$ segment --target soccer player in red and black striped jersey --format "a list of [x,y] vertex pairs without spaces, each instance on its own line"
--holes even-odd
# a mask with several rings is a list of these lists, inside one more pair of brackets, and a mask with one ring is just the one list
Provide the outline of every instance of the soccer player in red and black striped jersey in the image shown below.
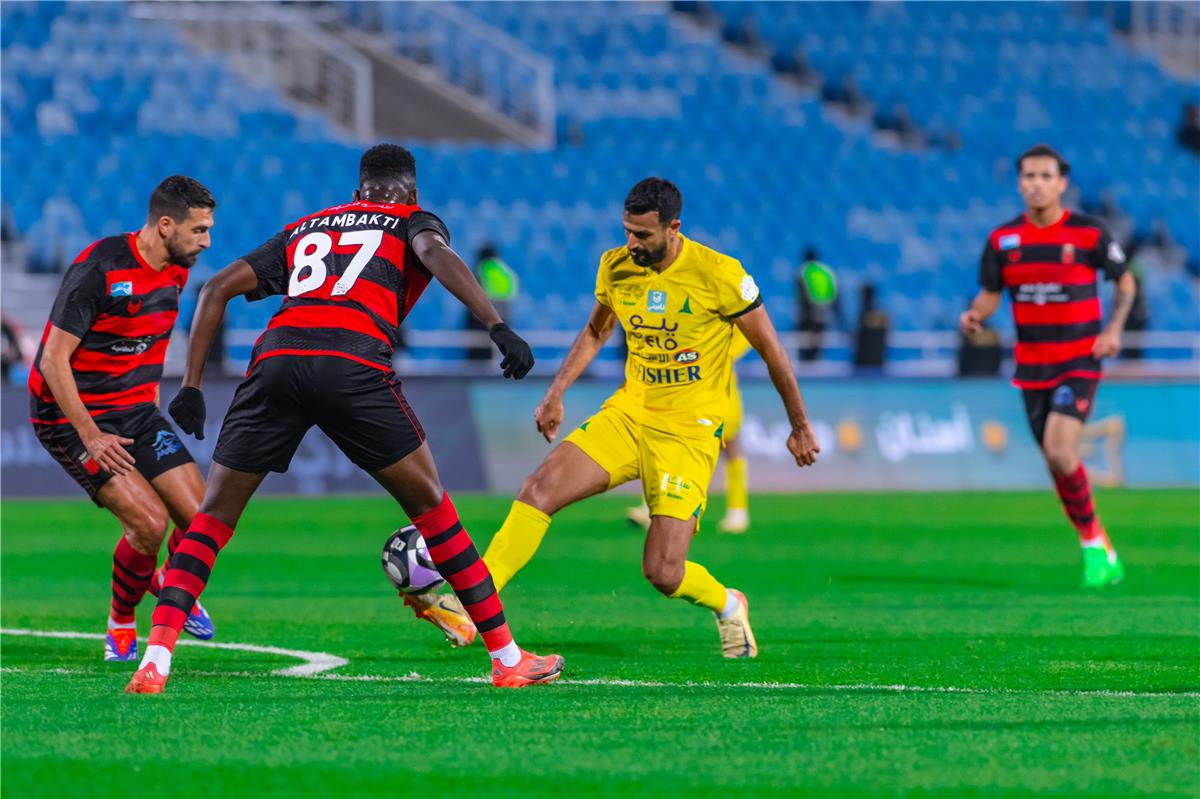
[[[113,555],[112,598],[105,647],[106,661],[137,661],[134,609],[149,588],[161,580],[163,570],[155,571],[158,552],[171,520],[178,526],[169,541],[168,552],[174,552],[199,506],[204,490],[203,479],[189,452],[159,410],[159,387],[166,350],[190,267],[209,245],[215,202],[210,191],[191,178],[177,174],[164,180],[151,195],[147,221],[140,231],[97,240],[77,257],[63,279],[30,374],[31,421],[41,443],[98,506],[109,509],[124,529]],[[212,623],[201,607],[192,608],[185,628],[198,638],[212,638]]]
[[[1015,386],[1021,388],[1031,429],[1044,455],[1065,512],[1078,533],[1084,556],[1084,587],[1098,588],[1121,581],[1125,570],[1096,513],[1087,474],[1079,456],[1079,440],[1101,378],[1101,360],[1120,353],[1122,333],[1136,293],[1136,281],[1126,269],[1124,253],[1098,219],[1064,209],[1060,200],[1068,184],[1069,164],[1048,145],[1036,145],[1017,159],[1018,184],[1027,212],[992,231],[981,255],[980,290],[959,323],[966,335],[980,331],[983,322],[998,309],[1004,289],[1008,289],[1017,329]],[[1113,308],[1108,324],[1104,326],[1097,282],[1100,276],[1116,282]]]
[[228,300],[240,294],[252,300],[283,294],[286,298],[254,348],[248,375],[236,392],[219,437],[204,501],[171,563],[155,610],[147,654],[126,691],[156,694],[164,689],[178,632],[205,585],[221,548],[229,542],[241,513],[268,471],[286,471],[303,436],[315,424],[396,499],[426,540],[431,557],[473,621],[491,657],[493,685],[513,688],[554,680],[560,675],[564,660],[556,655],[540,657],[520,649],[514,642],[491,577],[442,486],[425,435],[390,366],[401,323],[434,277],[484,323],[502,354],[504,377],[523,378],[534,363],[529,346],[505,325],[465,264],[449,246],[449,234],[440,219],[417,206],[416,167],[412,154],[401,146],[381,144],[363,154],[354,201],[306,216],[219,273],[204,288],[197,307],[182,388],[170,411],[185,433],[201,428],[205,412],[200,387],[204,363]]

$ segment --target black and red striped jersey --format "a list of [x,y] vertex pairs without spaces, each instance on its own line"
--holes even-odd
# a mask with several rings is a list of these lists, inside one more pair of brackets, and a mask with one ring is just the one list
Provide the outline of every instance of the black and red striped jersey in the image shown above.
[[411,252],[410,241],[420,232],[433,229],[449,242],[449,233],[440,219],[414,205],[386,204],[358,201],[321,210],[297,221],[244,257],[258,277],[258,287],[245,295],[251,301],[282,294],[287,296],[255,345],[248,371],[265,358],[281,355],[329,355],[348,359],[390,371],[393,353],[400,340],[400,325],[429,283],[431,275]]
[[1048,389],[1071,377],[1101,377],[1101,364],[1092,354],[1092,346],[1101,329],[1102,312],[1097,283],[1099,275],[1116,281],[1126,270],[1124,253],[1097,218],[1065,211],[1059,222],[1046,227],[1036,227],[1023,215],[995,229],[989,236],[980,261],[980,285],[986,290],[996,292],[1008,289],[1016,325],[1017,341],[1014,350],[1016,369],[1013,384],[1026,389]]
[[44,345],[52,325],[80,338],[80,344],[69,361],[81,400],[93,416],[156,402],[168,343],[178,313],[180,296],[189,276],[185,268],[172,264],[159,271],[151,267],[137,250],[135,232],[101,239],[84,250],[68,269],[55,300],[29,377],[33,422],[43,424],[62,424],[67,422],[39,368]]

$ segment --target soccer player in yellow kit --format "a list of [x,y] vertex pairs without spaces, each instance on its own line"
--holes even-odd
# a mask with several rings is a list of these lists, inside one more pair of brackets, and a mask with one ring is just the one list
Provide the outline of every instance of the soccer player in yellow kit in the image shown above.
[[706,506],[708,486],[720,451],[722,431],[729,409],[732,361],[730,351],[736,326],[765,360],[772,380],[783,401],[792,429],[786,445],[800,467],[814,464],[819,449],[788,356],[778,338],[754,282],[737,261],[686,238],[680,233],[681,194],[671,182],[649,177],[632,188],[623,205],[626,244],[603,254],[596,283],[596,301],[588,320],[535,413],[536,425],[548,442],[556,439],[563,417],[563,393],[593,360],[619,321],[627,334],[626,382],[604,403],[601,410],[568,436],[523,483],[508,516],[483,557],[500,591],[533,556],[557,510],[640,477],[651,517],[643,552],[643,575],[665,596],[687,600],[715,613],[724,657],[756,657],[757,650],[744,593],[724,586],[702,566],[686,559],[690,545]]
[[[726,416],[721,437],[725,467],[726,514],[718,524],[718,530],[724,533],[735,534],[745,533],[749,528],[748,464],[738,438],[742,422],[743,406],[736,372],[731,365],[730,374],[729,409]],[[730,360],[734,364],[751,350],[751,344],[735,326],[730,351]],[[644,501],[626,511],[629,521],[647,529],[650,523],[649,506]]]

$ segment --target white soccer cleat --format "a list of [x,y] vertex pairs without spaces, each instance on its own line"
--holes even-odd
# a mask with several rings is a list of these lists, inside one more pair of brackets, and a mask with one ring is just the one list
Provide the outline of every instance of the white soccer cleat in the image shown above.
[[723,533],[732,534],[742,534],[748,531],[750,524],[750,519],[748,509],[742,508],[728,508],[724,517],[718,524],[718,530]]
[[649,510],[647,505],[643,503],[637,506],[629,508],[626,513],[627,520],[632,524],[645,528],[650,526],[651,520]]

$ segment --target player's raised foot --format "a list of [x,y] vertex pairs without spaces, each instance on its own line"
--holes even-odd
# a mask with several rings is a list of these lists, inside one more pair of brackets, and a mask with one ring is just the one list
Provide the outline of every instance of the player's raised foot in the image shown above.
[[564,659],[558,655],[540,656],[521,650],[521,658],[513,667],[506,667],[497,659],[493,659],[492,682],[495,687],[510,688],[519,688],[539,684],[552,682],[560,677],[564,666]]
[[649,510],[645,503],[629,508],[626,513],[627,520],[632,524],[644,528],[648,528],[651,522]]
[[[211,640],[215,635],[215,627],[210,615],[200,602],[196,600],[190,613],[185,621],[183,630],[198,640]],[[165,575],[166,565],[165,563],[154,572],[149,589],[152,594],[157,596],[160,590],[165,583]]]
[[426,620],[441,630],[452,647],[467,647],[473,642],[477,634],[476,628],[457,597],[452,594],[439,594],[431,591],[423,594],[408,594],[403,592],[399,594],[406,606],[412,608],[417,618]]
[[126,693],[155,694],[161,693],[165,687],[167,677],[160,674],[156,664],[152,662],[136,671],[125,690]]
[[737,599],[737,608],[728,618],[722,619],[718,614],[717,625],[721,642],[723,657],[728,658],[755,658],[758,653],[757,643],[750,625],[749,616],[748,601],[742,592],[732,588],[728,591]]
[[1088,589],[1098,589],[1111,585],[1115,585],[1121,582],[1125,575],[1125,570],[1115,550],[1110,551],[1102,546],[1083,548],[1084,570],[1081,587]]
[[129,662],[138,660],[138,650],[136,629],[130,628],[110,628],[107,632],[104,650],[104,660],[111,662]]
[[730,534],[743,534],[748,531],[750,524],[750,519],[748,509],[742,508],[728,508],[724,517],[718,524],[718,530],[723,533]]

